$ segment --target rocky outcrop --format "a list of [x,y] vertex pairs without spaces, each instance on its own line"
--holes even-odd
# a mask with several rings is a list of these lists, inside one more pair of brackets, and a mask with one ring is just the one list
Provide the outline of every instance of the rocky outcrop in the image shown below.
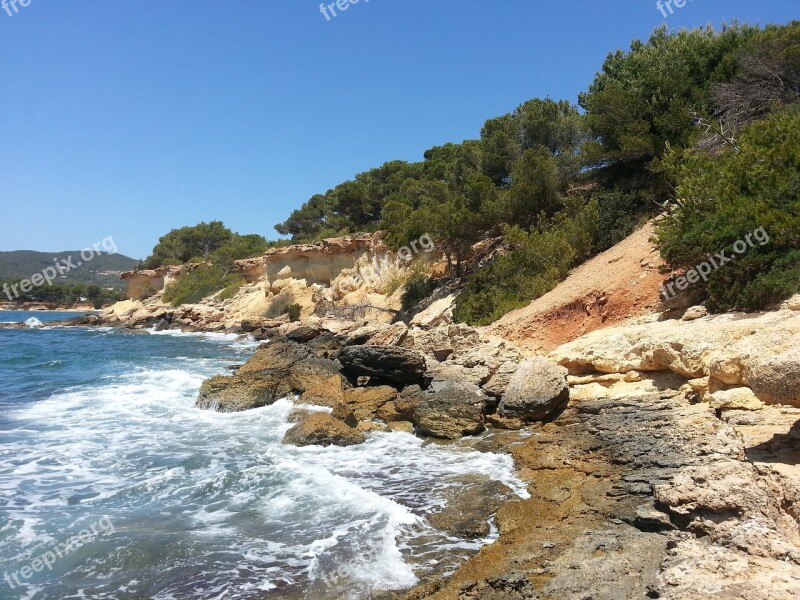
[[[797,486],[773,466],[777,451],[765,451],[764,439],[775,439],[774,428],[763,431],[756,426],[744,436],[706,404],[689,404],[678,390],[663,386],[654,392],[617,399],[583,397],[552,422],[537,429],[534,435],[499,434],[482,445],[482,449],[502,448],[512,453],[520,470],[530,481],[531,498],[504,503],[495,513],[501,538],[467,561],[451,578],[436,585],[422,586],[400,597],[408,599],[462,600],[466,598],[562,598],[698,600],[705,597],[746,600],[793,599],[800,593],[800,536]],[[776,408],[756,412],[734,411],[726,414],[749,424]],[[800,419],[800,411],[795,410],[792,420]]]
[[750,388],[761,401],[772,404],[800,405],[800,313],[790,310],[781,310],[776,312],[749,314],[726,314],[701,318],[687,322],[674,320],[658,321],[653,318],[638,323],[597,331],[565,345],[553,352],[552,357],[574,374],[597,372],[606,373],[624,373],[632,371],[670,371],[688,379],[709,378],[711,388],[721,389],[725,386],[745,386]]
[[203,263],[190,263],[185,265],[161,267],[150,270],[138,270],[121,273],[120,278],[126,282],[126,288],[125,297],[129,300],[140,300],[164,291],[165,287],[183,275],[199,267]]
[[348,446],[363,443],[366,439],[361,432],[326,413],[316,413],[309,414],[287,432],[282,440],[284,444],[299,446],[317,445],[322,446]]
[[278,372],[270,373],[227,376],[216,376],[203,382],[195,406],[201,409],[222,412],[239,412],[254,409],[273,404],[277,400],[288,396],[293,393],[293,389],[286,380],[284,374]]
[[516,496],[509,487],[498,481],[492,481],[477,483],[466,480],[460,489],[449,492],[445,498],[446,504],[444,508],[430,515],[429,521],[435,528],[461,538],[471,539],[487,537],[490,533],[490,520],[492,516],[503,504]]
[[[202,384],[196,404],[198,408],[228,412],[242,411],[267,405],[287,396],[303,394],[307,400],[313,395],[320,396],[314,404],[327,405],[322,397],[330,397],[337,393],[341,394],[349,386],[339,372],[340,365],[333,361],[317,357],[308,346],[284,339],[261,345],[250,360],[239,368],[234,375],[213,377]],[[336,403],[340,397],[334,397]]]
[[569,390],[567,384],[567,369],[556,364],[542,357],[536,357],[523,360],[511,378],[499,406],[499,413],[503,418],[520,419],[530,422],[544,420],[557,411],[566,407],[569,397]]

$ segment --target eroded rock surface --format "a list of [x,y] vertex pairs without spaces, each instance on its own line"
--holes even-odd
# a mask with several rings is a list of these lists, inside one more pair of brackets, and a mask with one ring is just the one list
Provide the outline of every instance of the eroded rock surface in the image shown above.
[[305,417],[287,432],[283,439],[283,443],[298,446],[318,445],[323,446],[348,446],[362,443],[365,439],[363,433],[326,413],[315,412]]
[[[618,599],[668,598],[672,600],[729,599],[754,600],[788,600],[800,597],[800,531],[797,518],[797,480],[748,459],[759,439],[777,437],[754,426],[745,442],[734,426],[718,417],[709,404],[689,404],[676,389],[665,388],[651,393],[614,399],[585,398],[573,404],[554,421],[533,430],[532,435],[498,434],[494,443],[511,451],[530,485],[531,499],[505,503],[496,514],[501,538],[465,563],[450,580],[418,587],[400,598],[463,599],[467,598]],[[773,408],[758,411],[732,411],[724,414],[732,420],[757,424]],[[791,444],[792,428],[778,444],[785,451]],[[509,573],[515,574],[518,585],[506,584]]]

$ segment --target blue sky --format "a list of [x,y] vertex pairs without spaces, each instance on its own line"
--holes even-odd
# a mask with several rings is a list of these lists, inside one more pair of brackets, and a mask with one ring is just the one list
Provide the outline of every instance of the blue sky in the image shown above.
[[[0,249],[76,250],[112,235],[121,253],[139,258],[148,255],[159,236],[176,227],[219,218],[236,231],[277,237],[273,227],[310,196],[390,159],[418,160],[433,145],[477,137],[485,119],[511,111],[523,101],[538,96],[575,101],[590,82],[609,51],[628,47],[632,38],[645,38],[665,20],[651,0],[499,0],[363,0],[329,21],[320,13],[319,0],[33,0],[11,16],[0,9]],[[749,23],[785,23],[800,16],[797,0],[692,0],[665,21],[672,28],[736,20]]]

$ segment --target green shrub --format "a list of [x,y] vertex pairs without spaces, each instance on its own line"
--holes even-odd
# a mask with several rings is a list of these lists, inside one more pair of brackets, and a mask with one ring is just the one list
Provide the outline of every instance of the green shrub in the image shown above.
[[471,325],[488,325],[507,313],[521,307],[552,289],[566,274],[573,260],[574,252],[562,231],[553,231],[542,233],[535,232],[528,234],[517,227],[508,231],[508,238],[517,248],[471,276],[456,303],[454,317],[457,322],[465,322]]
[[238,279],[235,275],[227,275],[218,267],[203,265],[182,275],[178,279],[167,287],[164,293],[164,302],[177,306],[184,304],[196,303],[205,298],[227,287],[235,284]]
[[242,286],[246,284],[246,280],[240,277],[236,277],[235,280],[222,290],[216,297],[220,300],[227,300],[233,298],[238,292]]
[[465,322],[471,325],[487,325],[509,312],[525,305],[554,288],[568,273],[570,268],[592,256],[597,250],[597,218],[599,210],[596,200],[583,204],[579,198],[566,198],[564,210],[546,224],[541,224],[529,234],[519,227],[507,229],[508,242],[515,248],[511,252],[470,276],[463,291],[457,299],[454,316],[457,322]]
[[403,310],[409,310],[426,298],[436,289],[436,282],[426,274],[422,272],[414,272],[409,277],[405,283],[405,288],[402,294],[401,301]]
[[296,303],[286,305],[284,313],[288,315],[291,321],[298,321],[301,315],[302,309],[301,305]]
[[762,227],[769,237],[769,243],[754,245],[710,274],[707,284],[700,282],[707,294],[707,307],[714,312],[736,309],[760,309],[790,296],[800,289],[800,154],[800,110],[790,110],[777,113],[748,127],[738,139],[738,151],[730,150],[720,155],[713,155],[697,150],[674,152],[665,159],[665,167],[676,183],[677,207],[669,216],[658,223],[657,230],[660,251],[666,262],[675,269],[690,269],[723,250],[731,257],[733,244]]
[[622,192],[618,189],[594,193],[591,197],[597,201],[599,209],[597,225],[597,250],[602,251],[612,247],[630,235],[651,213],[651,207],[655,207],[655,204],[650,203],[639,194]]

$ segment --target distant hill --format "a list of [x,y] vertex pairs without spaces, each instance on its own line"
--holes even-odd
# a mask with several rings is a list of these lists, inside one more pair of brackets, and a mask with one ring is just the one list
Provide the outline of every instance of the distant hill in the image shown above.
[[119,290],[124,289],[124,283],[119,278],[120,272],[134,270],[140,261],[120,254],[101,253],[94,256],[91,261],[83,262],[80,251],[70,251],[51,253],[21,250],[17,251],[0,252],[0,280],[26,279],[48,267],[53,266],[56,260],[63,265],[67,265],[70,258],[74,267],[54,281],[61,283],[97,284],[105,288],[109,287]]

